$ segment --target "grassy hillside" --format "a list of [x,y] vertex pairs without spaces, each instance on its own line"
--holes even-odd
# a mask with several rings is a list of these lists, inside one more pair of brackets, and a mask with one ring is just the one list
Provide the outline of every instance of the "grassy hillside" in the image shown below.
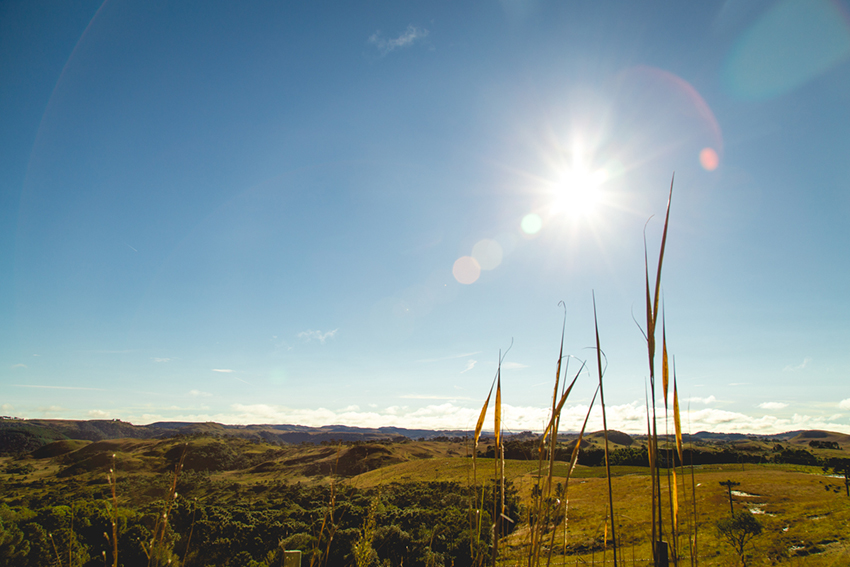
[[[106,472],[115,469],[120,521],[119,539],[127,561],[139,555],[145,533],[151,534],[158,511],[168,500],[175,467],[182,457],[183,467],[177,478],[168,553],[173,553],[172,564],[273,566],[280,541],[303,550],[324,564],[353,565],[352,546],[376,501],[377,555],[395,565],[425,565],[428,557],[438,564],[463,565],[469,550],[469,510],[473,497],[472,486],[491,486],[495,462],[483,456],[492,451],[485,442],[480,447],[474,470],[469,446],[461,438],[426,441],[396,441],[289,445],[234,437],[195,435],[163,439],[55,440],[23,455],[0,457],[0,520],[8,537],[0,540],[0,551],[20,532],[19,548],[29,537],[31,550],[51,547],[35,526],[52,526],[67,547],[80,553],[79,565],[97,565],[109,542],[93,527],[108,520],[110,489]],[[783,456],[804,454],[817,463],[845,453],[849,436],[834,433],[798,432],[784,440],[749,438],[700,441],[699,451],[734,461],[697,466],[695,473],[699,561],[701,565],[733,565],[734,555],[713,526],[716,520],[730,513],[728,494],[721,481],[739,482],[732,500],[736,510],[750,509],[765,527],[749,549],[757,564],[848,565],[850,506],[843,479],[825,475],[820,466],[783,462]],[[611,542],[605,545],[606,485],[604,467],[578,464],[569,486],[566,522],[548,528],[546,545],[554,535],[553,565],[611,560]],[[620,464],[612,467],[615,512],[623,564],[649,559],[649,478],[646,466]],[[518,459],[507,459],[505,473],[509,487],[510,533],[502,542],[500,565],[523,564],[527,547],[529,503],[537,480],[537,463],[531,450]],[[693,522],[693,503],[689,497],[680,503],[680,557],[689,562],[688,531]],[[613,434],[612,455],[639,455],[646,438]],[[582,445],[584,455],[599,451],[602,434],[590,433]],[[568,465],[558,462],[554,482],[563,484]],[[526,436],[514,440],[522,450],[533,449],[533,441]],[[231,543],[225,548],[212,545],[224,536]],[[19,558],[7,565],[36,565]],[[664,522],[669,527],[670,511],[665,502]],[[567,436],[562,442],[566,448],[575,442]],[[208,542],[198,550],[191,542]],[[678,481],[692,483],[689,475]]]

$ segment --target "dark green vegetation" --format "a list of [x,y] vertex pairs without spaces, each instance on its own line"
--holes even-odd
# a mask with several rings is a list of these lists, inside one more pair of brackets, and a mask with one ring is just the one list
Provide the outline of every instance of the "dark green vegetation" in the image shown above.
[[745,567],[747,560],[747,545],[751,540],[762,532],[762,525],[756,518],[754,514],[745,510],[733,512],[729,517],[720,519],[716,523],[716,527],[719,533],[735,550],[739,557],[741,564]]
[[[284,548],[304,551],[303,565],[355,565],[355,544],[360,542],[364,564],[407,565],[473,565],[474,558],[490,563],[488,532],[471,538],[471,468],[468,439],[443,436],[428,440],[292,444],[198,433],[158,439],[60,439],[46,443],[58,433],[41,423],[36,426],[42,437],[37,447],[24,451],[7,446],[0,467],[0,564],[12,566],[60,565],[77,566],[112,565],[111,488],[106,475],[114,467],[116,480],[119,566],[162,564],[197,566],[280,566]],[[850,500],[845,495],[844,478],[824,476],[822,467],[838,472],[850,449],[850,436],[824,432],[795,432],[783,436],[761,437],[696,435],[691,440],[695,461],[706,463],[696,472],[701,514],[706,518],[701,533],[701,565],[723,565],[737,557],[713,528],[715,520],[729,513],[728,494],[718,482],[733,479],[747,496],[734,495],[734,510],[755,509],[766,530],[747,550],[755,564],[787,562],[805,555],[808,565],[821,557],[842,557],[850,522]],[[567,513],[557,517],[555,565],[573,565],[576,556],[588,560],[605,552],[602,529],[606,512],[605,470],[599,463],[601,434],[591,432],[583,438],[580,464],[572,476]],[[648,557],[646,438],[609,431],[618,527],[625,559]],[[527,447],[535,436],[524,434],[506,438],[506,474],[509,484],[500,564],[512,565],[522,561],[537,465]],[[490,526],[492,463],[492,445],[482,442],[477,479],[486,485],[483,526]],[[150,540],[169,501],[173,501],[159,549],[150,552]],[[569,457],[575,436],[561,435],[559,449]],[[173,471],[185,448],[185,456],[172,499]],[[362,539],[372,509],[374,522],[368,547]],[[555,463],[555,482],[561,482],[567,464]],[[812,438],[831,445],[811,446]],[[82,421],[76,431],[91,432]]]

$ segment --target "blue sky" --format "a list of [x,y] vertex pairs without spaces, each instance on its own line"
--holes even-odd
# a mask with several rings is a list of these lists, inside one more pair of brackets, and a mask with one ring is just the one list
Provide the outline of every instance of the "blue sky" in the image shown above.
[[[515,431],[543,427],[551,394],[565,302],[571,371],[594,356],[592,292],[596,294],[601,342],[609,363],[605,379],[611,426],[637,433],[645,428],[644,385],[648,373],[644,339],[633,319],[643,320],[643,230],[654,265],[671,176],[676,173],[663,282],[669,345],[692,430],[774,432],[814,427],[850,433],[850,267],[850,5],[846,1],[712,2],[318,2],[187,3],[110,1],[100,2],[4,2],[0,8],[0,402],[3,414],[31,418],[117,418],[141,424],[159,420],[472,428],[495,371],[497,358],[514,340],[502,371],[505,425]],[[579,426],[598,378],[583,372],[568,404],[566,428]]]

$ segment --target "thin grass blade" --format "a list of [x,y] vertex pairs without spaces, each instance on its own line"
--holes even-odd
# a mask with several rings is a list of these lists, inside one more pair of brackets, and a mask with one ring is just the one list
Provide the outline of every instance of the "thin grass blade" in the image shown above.
[[665,406],[665,413],[668,406],[669,374],[669,363],[666,339],[666,319],[663,314],[662,323],[662,374],[663,390]]
[[500,445],[501,437],[501,397],[500,374],[500,368],[497,372],[497,384],[495,404],[495,420],[494,424],[495,428],[495,439],[497,450]]
[[656,276],[655,289],[653,307],[653,328],[657,318],[659,301],[661,276],[663,260],[666,246],[666,242],[668,230],[670,209],[675,173],[674,173],[671,179],[671,184],[669,192],[666,212],[661,244]]
[[593,408],[596,398],[599,392],[598,385],[596,390],[589,405],[587,413],[575,445],[572,452],[570,462],[570,466],[568,470],[568,480],[577,463],[577,459],[579,454],[581,442],[583,438],[592,408]]
[[677,447],[680,463],[684,465],[683,458],[683,448],[682,431],[679,406],[675,368],[675,359],[674,357],[673,366],[673,398],[674,420]]
[[480,434],[483,426],[486,415],[487,408],[488,408],[490,399],[498,376],[498,371],[496,376],[495,376],[489,392],[485,402],[480,413],[476,426],[474,437],[474,444],[477,449]]

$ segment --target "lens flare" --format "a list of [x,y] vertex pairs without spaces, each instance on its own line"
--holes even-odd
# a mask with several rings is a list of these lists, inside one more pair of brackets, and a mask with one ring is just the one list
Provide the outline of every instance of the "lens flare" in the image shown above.
[[471,256],[462,256],[455,261],[452,270],[453,275],[459,283],[467,285],[474,283],[480,277],[481,268],[477,260]]
[[717,152],[713,148],[707,147],[701,150],[699,154],[699,161],[703,168],[708,171],[714,171],[719,166],[719,158]]
[[472,256],[478,263],[482,270],[493,270],[501,263],[503,255],[502,247],[495,240],[483,239],[475,244],[472,250]]
[[537,213],[529,213],[523,217],[521,224],[521,228],[524,233],[528,235],[533,235],[539,232],[542,228],[542,219]]

